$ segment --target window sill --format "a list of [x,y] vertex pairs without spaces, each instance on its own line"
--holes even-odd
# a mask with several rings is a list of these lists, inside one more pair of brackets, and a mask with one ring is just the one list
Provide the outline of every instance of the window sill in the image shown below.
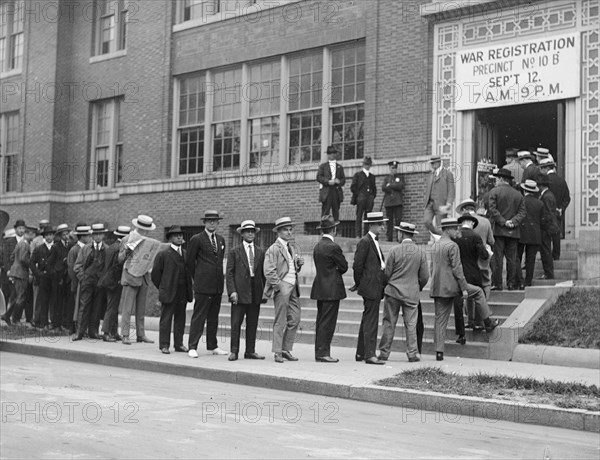
[[16,69],[12,70],[0,73],[0,80],[12,77],[21,75],[22,73],[22,69]]
[[111,53],[94,56],[89,59],[89,63],[91,64],[104,61],[122,57],[127,55],[127,50],[125,49],[126,50],[121,50]]

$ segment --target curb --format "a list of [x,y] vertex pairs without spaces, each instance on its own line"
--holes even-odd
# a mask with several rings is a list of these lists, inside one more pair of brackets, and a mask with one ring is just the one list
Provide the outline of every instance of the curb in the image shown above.
[[600,369],[600,350],[594,349],[568,348],[555,346],[524,344],[517,344],[513,352],[512,361],[539,364],[596,369]]
[[311,394],[381,404],[403,408],[402,415],[403,421],[416,417],[425,420],[427,416],[453,423],[463,421],[472,422],[473,417],[479,417],[491,423],[501,420],[511,422],[549,426],[583,431],[600,433],[600,412],[591,412],[579,409],[562,409],[547,405],[523,404],[513,402],[414,390],[381,387],[372,384],[352,385],[269,375],[243,371],[232,371],[205,367],[158,362],[148,359],[133,358],[68,349],[64,349],[0,340],[0,351],[27,354],[43,357],[169,374],[235,384]]

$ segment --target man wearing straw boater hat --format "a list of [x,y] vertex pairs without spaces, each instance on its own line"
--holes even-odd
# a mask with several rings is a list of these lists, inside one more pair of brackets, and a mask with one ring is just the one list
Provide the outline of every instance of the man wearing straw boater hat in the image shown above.
[[265,277],[263,268],[264,264],[265,251],[254,243],[256,235],[260,230],[252,220],[244,220],[236,231],[242,236],[242,244],[232,249],[227,257],[226,278],[227,290],[231,304],[231,336],[229,361],[234,361],[238,359],[240,344],[240,337],[241,325],[246,317],[246,338],[244,359],[264,359],[265,357],[256,353],[255,346],[258,321],[265,283]]
[[516,184],[520,184],[522,175],[523,173],[523,169],[520,164],[517,157],[517,153],[518,149],[512,148],[507,148],[505,151],[505,157],[506,165],[503,167],[511,172],[513,177]]
[[122,291],[122,287],[120,283],[122,272],[123,264],[119,262],[118,257],[120,248],[121,240],[131,232],[130,226],[119,226],[112,234],[117,238],[107,249],[105,259],[102,275],[99,281],[99,285],[106,290],[106,310],[104,316],[102,328],[102,337],[104,342],[113,342],[123,339],[118,333],[118,308]]
[[52,280],[52,273],[49,271],[48,262],[53,243],[55,231],[51,226],[48,225],[41,228],[41,235],[43,239],[42,244],[37,246],[31,253],[31,259],[30,268],[34,277],[34,284],[37,288],[37,295],[33,297],[36,299],[34,303],[34,323],[37,328],[49,327],[49,310],[54,307],[51,306]]
[[427,229],[433,234],[440,235],[441,231],[434,223],[434,216],[438,226],[439,220],[447,215],[455,198],[455,182],[453,174],[446,168],[443,167],[441,156],[435,156],[428,160],[432,171],[428,180],[428,184],[426,188],[424,222]]
[[364,361],[368,364],[383,365],[384,361],[378,359],[376,355],[379,307],[383,294],[385,274],[385,260],[379,244],[379,235],[383,233],[387,221],[382,212],[370,212],[365,221],[369,226],[369,232],[358,242],[354,258],[353,269],[354,283],[359,295],[363,297],[364,308],[360,325],[355,360]]
[[167,230],[166,235],[169,245],[158,253],[154,261],[151,278],[159,293],[159,300],[161,304],[161,314],[159,326],[159,348],[163,354],[169,354],[171,330],[173,328],[174,348],[176,352],[188,352],[188,348],[183,343],[187,303],[193,301],[192,279],[185,264],[185,252],[182,248],[184,237],[182,228],[178,225],[173,225]]
[[323,237],[315,246],[313,252],[313,258],[316,269],[316,273],[311,290],[311,299],[317,300],[317,310],[315,344],[315,358],[317,362],[335,363],[340,360],[331,357],[330,348],[337,321],[340,300],[346,298],[346,294],[342,276],[348,269],[348,265],[341,248],[334,240],[338,224],[331,215],[322,216],[320,224],[317,229],[321,230]]
[[273,296],[275,315],[273,327],[273,341],[272,348],[275,362],[283,364],[284,360],[293,361],[299,360],[291,354],[300,320],[301,311],[300,310],[298,274],[304,262],[294,245],[289,244],[293,237],[293,229],[295,225],[289,217],[283,217],[276,220],[273,231],[278,233],[278,238],[267,250],[265,254],[264,270],[265,278],[265,288],[264,293],[267,298]]
[[[525,286],[531,286],[533,278],[536,256],[541,244],[541,229],[544,218],[544,205],[537,196],[539,190],[536,181],[528,180],[519,186],[524,190],[524,199],[526,211],[525,217],[520,224],[520,236],[517,253],[517,282],[521,290]],[[525,264],[526,274],[524,282],[521,267],[522,257],[525,251]]]
[[92,231],[91,227],[84,223],[78,223],[75,228],[73,235],[77,238],[77,242],[70,249],[67,256],[67,269],[69,278],[70,290],[68,300],[66,305],[65,326],[71,334],[76,332],[77,322],[79,311],[80,285],[74,267],[79,253],[83,247],[90,243],[92,236]]
[[69,296],[69,282],[67,261],[68,253],[70,249],[69,240],[69,234],[71,230],[67,224],[61,224],[56,228],[55,237],[55,242],[52,246],[48,261],[48,270],[51,274],[52,278],[52,291],[51,296],[52,300],[51,305],[50,316],[52,327],[57,330],[62,328],[67,332],[71,332],[65,328],[68,322],[65,314],[67,301]]
[[122,344],[131,346],[130,331],[130,324],[131,314],[135,312],[136,322],[136,343],[155,343],[145,335],[145,315],[147,291],[151,281],[150,274],[155,258],[162,245],[160,241],[148,237],[149,233],[157,228],[152,217],[145,215],[140,215],[131,222],[136,228],[126,236],[122,238],[119,251],[118,261],[123,264],[121,279],[122,291],[119,306],[121,313],[121,324]]
[[537,183],[540,189],[540,199],[544,207],[544,212],[542,220],[541,233],[541,239],[540,254],[544,273],[539,279],[554,279],[554,261],[552,253],[552,242],[555,237],[560,234],[560,230],[558,218],[557,204],[555,196],[549,188],[549,176],[540,173]]
[[395,226],[400,244],[393,247],[387,258],[385,272],[387,283],[384,290],[384,308],[382,324],[382,335],[379,346],[379,360],[388,361],[399,315],[401,309],[406,332],[408,362],[417,362],[421,360],[417,355],[418,350],[417,337],[418,308],[420,300],[420,292],[429,281],[429,271],[425,251],[415,244],[412,239],[417,232],[415,224],[401,222],[399,226]]
[[554,196],[556,201],[556,211],[557,223],[560,231],[556,233],[552,236],[552,252],[553,260],[560,260],[560,242],[565,212],[571,200],[570,195],[570,191],[567,183],[564,178],[557,174],[556,169],[556,165],[553,159],[546,158],[541,160],[539,166],[542,174],[545,174],[548,180],[548,187]]
[[91,225],[92,233],[92,242],[88,243],[80,250],[75,263],[74,270],[80,283],[80,302],[77,329],[77,333],[73,340],[75,341],[82,340],[86,331],[90,339],[98,339],[100,317],[106,298],[104,289],[99,286],[99,280],[104,268],[105,257],[108,246],[104,242],[105,235],[108,231],[105,227],[103,223],[96,223]]
[[188,248],[186,259],[187,267],[194,281],[194,291],[195,303],[189,331],[188,353],[191,358],[198,358],[197,348],[206,324],[206,342],[208,353],[215,355],[224,355],[228,353],[219,347],[217,336],[219,315],[224,284],[223,262],[225,253],[225,239],[215,232],[222,218],[216,210],[206,210],[203,219],[205,229],[191,238]]
[[524,150],[525,151],[519,151],[517,154],[518,161],[523,170],[523,173],[521,179],[521,183],[523,183],[527,180],[536,180],[540,172],[539,167],[532,162],[533,158],[532,154],[528,151]]

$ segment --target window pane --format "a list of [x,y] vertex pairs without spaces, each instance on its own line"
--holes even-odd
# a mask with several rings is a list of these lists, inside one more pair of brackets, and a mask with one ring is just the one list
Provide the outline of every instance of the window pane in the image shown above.
[[364,104],[355,105],[336,108],[332,109],[332,144],[338,148],[338,151],[342,152],[344,160],[357,159],[362,157],[364,149]]
[[179,118],[179,126],[199,125],[204,123],[205,105],[205,75],[186,77],[181,79],[179,101],[180,105]]
[[321,138],[321,130],[320,128],[321,122],[319,109],[314,111],[290,115],[290,129],[289,136],[290,140],[289,151],[289,161],[291,165],[300,162],[316,162],[320,160]]
[[238,68],[230,70],[214,72],[214,100],[213,121],[224,121],[241,118],[241,93],[242,75],[241,68]]
[[240,127],[240,121],[233,122],[219,123],[213,125],[213,170],[216,171],[223,169],[236,169],[239,167]]
[[203,172],[204,150],[204,127],[198,127],[194,128],[179,129],[179,175],[192,174],[197,174]]
[[352,103],[364,101],[365,64],[364,66],[365,42],[349,45],[336,49],[332,50],[332,105],[338,105],[344,103]]
[[[290,63],[290,110],[304,109],[317,107],[321,105],[322,83],[322,50],[318,50],[308,53],[304,53],[291,58]],[[300,93],[300,97],[295,97],[298,90]]]

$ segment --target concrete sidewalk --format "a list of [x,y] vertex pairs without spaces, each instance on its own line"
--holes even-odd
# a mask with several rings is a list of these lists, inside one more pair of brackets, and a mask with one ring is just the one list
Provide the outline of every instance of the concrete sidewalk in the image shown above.
[[[226,356],[214,356],[206,353],[205,343],[200,343],[198,359],[189,358],[186,352],[163,355],[158,348],[158,332],[148,331],[148,335],[156,344],[133,343],[130,347],[122,344],[87,340],[73,342],[67,337],[32,337],[20,340],[0,340],[0,351],[16,352],[84,362],[188,376],[218,381],[366,401],[404,407],[417,411],[432,411],[561,427],[596,432],[600,432],[600,413],[573,409],[562,409],[551,406],[528,404],[419,391],[377,387],[372,383],[382,378],[390,377],[404,370],[436,365],[446,371],[465,375],[479,372],[564,381],[600,386],[600,374],[597,370],[499,361],[448,357],[442,362],[435,361],[435,356],[423,355],[420,363],[408,363],[405,354],[392,353],[386,366],[369,365],[354,360],[354,350],[346,347],[332,347],[332,356],[341,359],[337,364],[316,363],[314,359],[314,346],[305,344],[296,344],[293,351],[299,362],[274,363],[270,340],[257,340],[256,352],[266,356],[265,360],[243,360],[229,362]],[[219,347],[229,351],[228,340],[220,338]]]

